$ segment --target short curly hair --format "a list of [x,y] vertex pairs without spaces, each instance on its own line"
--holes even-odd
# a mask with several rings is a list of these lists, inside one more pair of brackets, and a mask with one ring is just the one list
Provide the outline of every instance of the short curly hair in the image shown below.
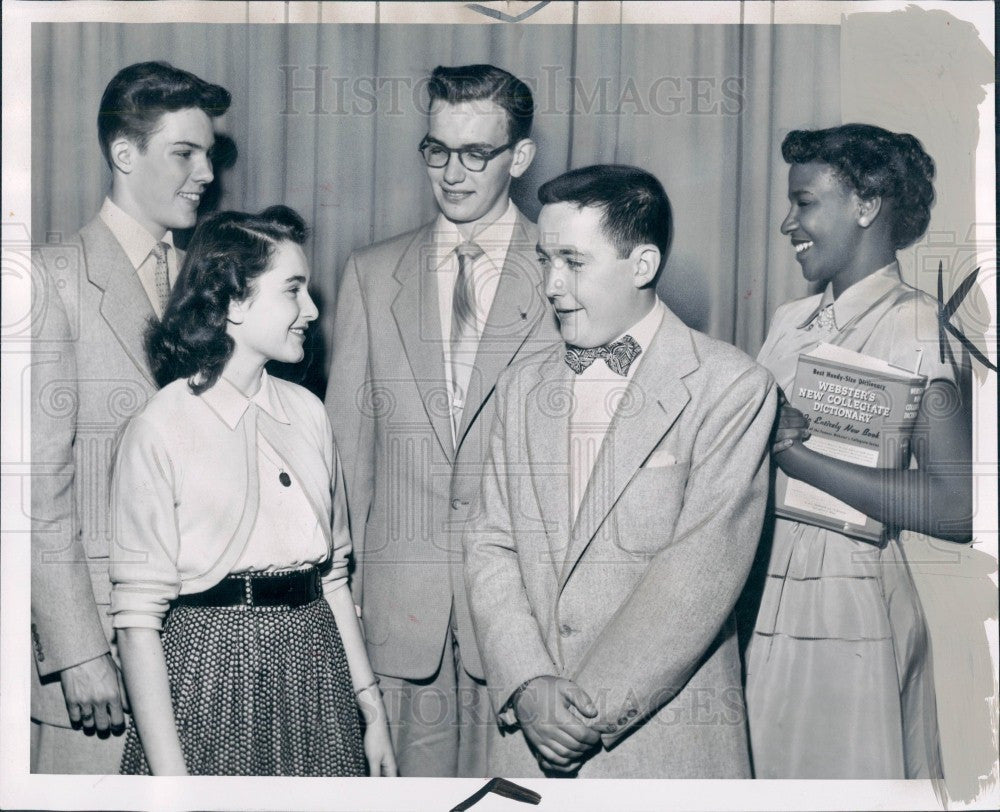
[[265,272],[278,245],[284,242],[304,244],[308,230],[300,215],[287,206],[275,205],[258,214],[224,211],[210,215],[197,228],[189,245],[178,279],[172,290],[161,321],[152,323],[146,332],[145,345],[150,367],[159,386],[164,386],[178,378],[188,378],[191,390],[198,395],[214,385],[234,350],[234,342],[226,330],[230,302],[244,301],[255,293],[254,279]]
[[930,220],[930,210],[935,198],[933,184],[936,166],[917,138],[907,133],[894,133],[873,125],[853,123],[819,130],[793,130],[785,137],[781,149],[784,160],[791,164],[821,162],[831,166],[840,180],[863,199],[878,197],[891,199],[891,237],[897,249],[905,248],[924,235]]

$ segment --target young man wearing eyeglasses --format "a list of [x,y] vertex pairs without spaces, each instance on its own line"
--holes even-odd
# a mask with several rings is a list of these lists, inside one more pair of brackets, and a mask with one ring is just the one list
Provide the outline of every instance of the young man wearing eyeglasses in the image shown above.
[[463,582],[461,538],[476,498],[494,409],[491,396],[499,373],[516,359],[559,340],[554,318],[541,290],[541,274],[534,256],[538,229],[510,202],[509,187],[530,166],[536,150],[530,136],[534,104],[526,84],[491,64],[436,68],[430,77],[428,131],[419,146],[440,214],[419,229],[356,252],[347,262],[338,296],[327,403],[346,477],[357,568],[352,579],[374,669],[380,677],[401,776],[484,777],[486,730],[493,722]]

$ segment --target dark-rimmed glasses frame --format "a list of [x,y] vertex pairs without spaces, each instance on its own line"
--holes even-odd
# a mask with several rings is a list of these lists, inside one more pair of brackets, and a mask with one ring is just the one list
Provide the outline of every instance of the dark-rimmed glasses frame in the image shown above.
[[453,153],[457,153],[461,164],[467,170],[473,172],[480,172],[485,170],[488,163],[503,152],[513,147],[518,141],[512,141],[491,150],[485,150],[473,147],[453,149],[435,140],[425,136],[417,147],[420,152],[426,165],[432,168],[442,168],[447,166]]

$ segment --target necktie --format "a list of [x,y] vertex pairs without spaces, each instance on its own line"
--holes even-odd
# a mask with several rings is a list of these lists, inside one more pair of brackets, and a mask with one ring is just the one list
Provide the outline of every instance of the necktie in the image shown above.
[[475,303],[475,284],[472,271],[474,263],[485,252],[474,242],[464,242],[455,249],[459,266],[452,297],[452,318],[450,342],[450,366],[453,391],[452,400],[452,417],[453,429],[456,439],[465,403],[466,392],[471,374],[471,360],[474,356],[479,339]]
[[642,349],[636,340],[630,335],[626,334],[621,338],[609,344],[591,348],[583,348],[567,345],[565,356],[565,361],[575,374],[580,374],[588,368],[598,358],[603,359],[611,371],[624,377],[635,360],[641,353]]
[[164,312],[169,296],[170,289],[167,259],[168,244],[164,242],[157,242],[151,252],[154,256],[156,260],[156,265],[154,278],[160,313]]

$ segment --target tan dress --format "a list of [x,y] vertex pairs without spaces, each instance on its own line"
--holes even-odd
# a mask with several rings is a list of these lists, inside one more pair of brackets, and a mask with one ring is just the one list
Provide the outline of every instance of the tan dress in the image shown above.
[[[846,779],[938,778],[941,773],[930,651],[923,615],[907,562],[895,537],[882,548],[818,527],[779,518],[774,523],[773,541],[762,599],[747,657],[747,708],[755,774],[759,778]],[[925,294],[903,284],[895,262],[855,284],[834,301],[831,290],[780,306],[757,360],[769,369],[783,389],[790,392],[799,355],[826,341],[913,370],[923,349],[920,370],[929,380],[949,379],[967,393],[967,356],[952,342],[957,364],[939,358],[936,302]],[[833,321],[817,315],[833,301]]]

